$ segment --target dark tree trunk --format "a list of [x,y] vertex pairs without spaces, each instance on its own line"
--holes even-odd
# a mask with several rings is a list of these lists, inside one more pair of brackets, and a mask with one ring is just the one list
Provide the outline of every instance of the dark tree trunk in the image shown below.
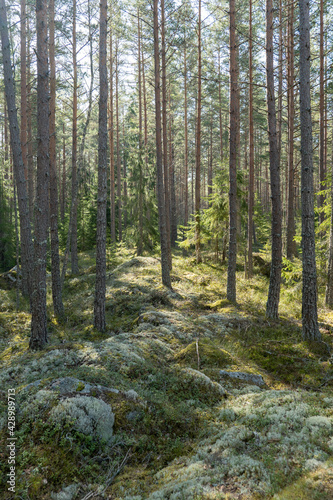
[[169,265],[166,226],[166,217],[164,193],[163,178],[162,149],[161,124],[161,101],[160,94],[161,90],[160,85],[160,70],[159,47],[159,38],[158,5],[158,0],[154,0],[154,64],[155,86],[155,110],[156,132],[156,160],[157,182],[157,196],[158,204],[159,226],[161,249],[161,259],[162,283],[169,288],[171,288],[170,270]]
[[280,162],[278,146],[278,140],[276,128],[276,114],[275,103],[274,80],[273,55],[273,5],[272,0],[267,0],[266,5],[266,48],[267,82],[268,133],[269,137],[270,171],[272,210],[272,257],[270,279],[268,298],[266,306],[266,317],[274,319],[278,318],[278,312],[280,293],[282,258],[282,218],[280,188]]
[[2,48],[2,54],[4,73],[5,90],[10,130],[10,137],[12,150],[15,181],[16,182],[18,203],[20,219],[20,230],[22,266],[25,270],[28,281],[28,288],[30,300],[32,291],[32,275],[33,251],[27,190],[20,139],[20,133],[17,116],[17,110],[15,102],[15,89],[11,62],[10,45],[9,41],[5,0],[0,0],[0,25]]
[[64,308],[62,300],[62,291],[60,275],[59,241],[58,232],[58,196],[56,166],[56,123],[55,119],[56,103],[56,82],[55,59],[55,37],[54,8],[54,0],[49,0],[49,47],[50,69],[50,116],[49,123],[50,141],[49,145],[50,151],[50,219],[51,253],[52,294],[54,310],[54,314],[58,319],[64,316]]
[[300,15],[299,19],[300,33],[300,112],[301,134],[301,191],[302,213],[302,250],[303,272],[302,313],[302,331],[304,340],[321,340],[321,335],[318,326],[317,303],[317,283],[315,249],[314,216],[313,162],[311,108],[310,85],[310,35],[309,4],[308,0],[299,0],[299,9]]
[[237,164],[237,155],[238,101],[238,92],[236,52],[236,23],[235,0],[230,0],[230,129],[229,146],[230,150],[229,157],[229,240],[228,263],[227,292],[227,299],[236,303],[236,269],[237,247],[237,180],[236,176]]
[[37,84],[37,142],[38,146],[37,157],[37,186],[35,218],[34,247],[34,289],[31,302],[32,320],[30,348],[35,349],[42,349],[47,341],[46,279],[46,263],[49,209],[49,92],[48,88],[49,82],[47,24],[47,0],[36,0],[37,28],[37,73],[38,77]]
[[98,188],[97,211],[97,227],[96,250],[96,282],[94,308],[94,326],[99,331],[105,331],[106,326],[105,315],[106,270],[106,227],[107,189],[107,144],[108,140],[107,125],[107,110],[108,80],[106,58],[107,60],[107,0],[101,0],[100,5],[100,27],[99,60],[100,91],[99,102],[99,135],[98,152],[99,156],[98,161]]

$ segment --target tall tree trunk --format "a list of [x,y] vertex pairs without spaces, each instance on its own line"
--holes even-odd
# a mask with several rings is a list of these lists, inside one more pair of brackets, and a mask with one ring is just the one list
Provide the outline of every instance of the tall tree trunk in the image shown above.
[[219,98],[219,116],[220,136],[220,152],[221,164],[223,161],[223,156],[224,158],[223,151],[223,130],[222,109],[222,102],[221,81],[221,57],[220,50],[219,48],[218,57],[218,63],[219,69],[218,78]]
[[[146,81],[145,77],[145,73],[144,56],[143,47],[141,47],[142,65],[142,87],[143,95],[144,117],[144,135],[145,157],[145,165],[146,171],[147,173],[148,163],[148,127],[147,106]],[[142,21],[141,23],[141,33],[142,31]],[[147,215],[148,219],[149,217],[149,212]]]
[[56,123],[55,119],[56,105],[56,79],[55,56],[55,43],[54,0],[49,0],[49,48],[50,70],[50,106],[49,127],[50,139],[49,143],[50,163],[50,222],[51,256],[52,292],[54,314],[58,319],[64,316],[64,308],[62,300],[62,291],[60,275],[59,241],[58,232],[58,196],[56,166]]
[[[21,95],[20,97],[21,105],[20,109],[21,113],[20,135],[21,139],[22,157],[26,182],[28,182],[27,146],[27,71],[26,48],[26,4],[25,0],[21,0]],[[29,292],[28,287],[28,280],[26,267],[22,266],[22,294],[27,297]]]
[[273,53],[273,4],[272,0],[266,0],[266,59],[267,81],[267,97],[268,119],[269,150],[270,162],[271,197],[272,203],[272,257],[270,279],[268,297],[266,307],[266,317],[274,319],[278,318],[278,312],[280,293],[281,274],[282,262],[282,217],[280,187],[280,162],[278,146],[278,140],[276,128],[276,112],[275,105]]
[[98,187],[97,210],[97,226],[96,249],[96,280],[94,310],[94,326],[99,331],[105,331],[106,326],[105,315],[106,270],[106,231],[107,185],[107,144],[108,140],[107,125],[107,100],[108,94],[107,55],[107,0],[101,0],[100,5],[100,30],[99,53],[99,65],[100,87],[99,104],[98,163]]
[[294,29],[294,5],[291,1],[289,8],[288,25],[288,93],[287,91],[288,97],[288,200],[287,223],[287,242],[286,251],[288,259],[292,259],[296,254],[296,244],[294,240],[295,232],[295,214],[294,201],[295,197],[294,192],[294,117],[295,113],[294,108]]
[[[331,206],[330,229],[329,249],[328,256],[328,267],[327,280],[325,302],[327,307],[333,310],[333,147],[332,148],[331,165]],[[333,146],[333,128],[332,130],[332,146]]]
[[162,127],[163,141],[163,159],[164,181],[164,192],[165,200],[166,220],[167,242],[168,254],[168,258],[170,270],[172,269],[171,239],[170,226],[170,181],[169,177],[168,154],[167,125],[167,94],[166,71],[166,55],[165,32],[165,15],[164,0],[161,0],[161,47],[162,79],[162,121],[163,129]]
[[109,78],[110,82],[110,103],[109,126],[109,138],[110,160],[110,221],[111,243],[116,243],[116,233],[115,194],[115,176],[114,153],[114,115],[113,92],[113,41],[112,30],[110,36],[110,74]]
[[230,0],[230,128],[229,147],[230,151],[229,156],[229,240],[228,263],[227,292],[227,298],[229,301],[236,302],[236,269],[237,247],[237,179],[236,175],[237,165],[237,153],[238,104],[238,93],[237,70],[236,54],[237,50],[236,43],[236,11],[235,0]]
[[117,187],[118,209],[118,241],[121,242],[122,240],[122,215],[121,182],[121,161],[120,142],[119,119],[119,63],[118,46],[119,42],[117,39],[116,54],[116,131],[117,153]]
[[[32,275],[33,251],[30,222],[27,190],[20,139],[20,132],[18,124],[17,111],[15,100],[15,90],[13,74],[11,63],[10,45],[9,41],[5,0],[0,0],[0,25],[4,74],[5,91],[9,122],[10,132],[10,138],[12,151],[14,174],[17,188],[17,192],[20,220],[21,253],[22,261],[22,273],[24,268],[27,277],[29,297],[31,301],[32,288]],[[5,122],[5,131],[7,126]]]
[[196,135],[196,166],[195,189],[195,238],[196,260],[197,264],[202,262],[201,250],[200,223],[201,180],[201,91],[201,73],[202,69],[201,56],[201,0],[199,0],[199,9],[198,32],[198,83],[197,106]]
[[249,22],[249,179],[248,202],[248,248],[247,246],[248,254],[248,272],[247,274],[248,278],[252,278],[253,274],[253,256],[252,254],[253,250],[252,246],[253,240],[253,221],[254,199],[254,141],[253,108],[253,65],[252,42],[252,0],[250,0],[249,7],[250,11]]
[[63,146],[62,151],[63,149],[62,164],[62,179],[61,200],[61,219],[63,223],[65,218],[66,196],[66,152],[65,131],[65,125],[63,121],[62,132]]
[[155,98],[155,111],[156,133],[156,160],[157,182],[157,196],[158,204],[159,226],[161,249],[161,259],[162,283],[169,288],[171,288],[170,270],[169,265],[166,226],[166,216],[164,192],[163,179],[162,148],[161,125],[160,72],[159,45],[159,32],[158,9],[158,0],[154,0],[153,7],[154,5],[154,54]]
[[37,185],[34,242],[34,290],[32,295],[31,306],[32,315],[31,336],[29,346],[33,349],[42,349],[47,341],[46,279],[46,265],[49,212],[49,92],[48,88],[49,82],[47,24],[47,0],[36,0],[37,28],[37,73],[38,77],[37,84],[37,133],[38,137],[37,166]]
[[174,151],[172,139],[172,122],[171,99],[171,83],[170,81],[169,100],[169,142],[168,140],[169,148],[169,169],[170,191],[170,230],[171,246],[174,247],[176,246],[177,236],[177,214],[175,186],[175,178]]
[[[320,65],[320,85],[319,100],[320,98],[319,107],[319,170],[319,178],[320,184],[319,188],[321,192],[324,188],[325,180],[325,105],[324,82],[324,13],[323,0],[320,0],[320,45],[319,43],[320,51],[319,57]],[[324,214],[322,210],[324,203],[324,197],[321,193],[318,198],[319,218],[321,224],[324,220]]]
[[185,40],[184,45],[184,135],[185,133],[184,140],[184,158],[185,166],[184,164],[185,169],[184,189],[184,225],[187,226],[188,222],[188,118],[187,87],[187,65],[186,42],[186,32],[184,35]]
[[[29,208],[30,220],[32,224],[34,216],[34,169],[33,152],[32,129],[32,90],[33,86],[30,69],[31,67],[30,39],[28,35],[27,54],[27,95],[28,99],[27,110],[27,153],[28,175],[28,192]],[[29,34],[29,18],[27,18],[27,31]]]
[[78,261],[77,236],[77,206],[78,202],[77,191],[77,117],[77,76],[76,31],[76,0],[73,0],[73,107],[72,140],[72,203],[71,240],[71,268],[72,274],[78,274],[79,270]]
[[142,255],[143,251],[143,171],[142,158],[143,154],[142,133],[142,105],[141,70],[141,46],[140,13],[139,8],[137,9],[138,25],[138,89],[139,111],[139,158],[138,165],[139,171],[138,194],[138,199],[139,203],[138,210],[138,217],[139,229],[137,251],[137,255]]
[[300,113],[301,135],[301,192],[302,214],[302,251],[303,273],[302,308],[302,332],[304,340],[321,340],[321,336],[318,325],[317,304],[317,283],[315,249],[314,216],[313,162],[311,108],[310,83],[310,35],[309,4],[308,0],[299,0],[300,51]]
[[25,178],[28,182],[27,150],[27,63],[26,56],[27,58],[26,49],[26,0],[21,0],[21,97],[21,122],[20,127],[21,135],[21,139],[22,157],[25,169]]

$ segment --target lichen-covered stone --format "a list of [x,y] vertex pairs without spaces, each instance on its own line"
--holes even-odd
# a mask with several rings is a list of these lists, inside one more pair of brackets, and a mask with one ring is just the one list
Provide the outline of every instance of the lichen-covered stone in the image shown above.
[[114,416],[110,406],[103,401],[93,397],[83,396],[66,398],[51,410],[50,415],[50,421],[54,423],[62,426],[67,424],[73,429],[84,434],[93,436],[101,441],[106,442],[110,441],[113,433]]

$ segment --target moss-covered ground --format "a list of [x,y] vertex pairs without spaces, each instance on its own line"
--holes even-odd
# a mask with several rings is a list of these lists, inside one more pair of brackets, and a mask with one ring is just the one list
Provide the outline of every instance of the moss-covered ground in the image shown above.
[[[66,320],[60,324],[53,316],[50,289],[48,293],[49,321],[49,343],[44,351],[32,352],[28,349],[30,322],[27,303],[21,300],[20,310],[16,311],[16,291],[0,289],[0,493],[0,498],[42,499],[49,500],[101,498],[132,500],[157,499],[329,499],[333,498],[333,370],[330,356],[325,345],[304,343],[301,334],[301,288],[299,282],[282,285],[279,321],[269,321],[264,316],[269,279],[258,272],[248,281],[240,269],[237,276],[238,304],[231,304],[226,299],[226,268],[208,261],[196,266],[192,257],[183,257],[180,252],[174,254],[172,276],[173,292],[162,288],[160,276],[160,262],[157,256],[136,257],[133,251],[121,247],[108,257],[106,304],[107,331],[102,334],[92,328],[95,277],[94,253],[80,255],[80,275],[66,277],[64,293]],[[101,399],[111,406],[115,417],[113,439],[107,444],[75,430],[68,421],[65,425],[55,424],[50,417],[57,399],[49,396],[52,382],[69,376],[79,381],[72,393],[83,393],[88,382],[91,387],[89,395]],[[7,392],[8,388],[16,388],[16,493],[7,491],[8,465]],[[332,347],[333,313],[326,309],[320,295],[319,300],[319,318],[324,342]],[[262,375],[264,385],[223,375],[220,371]]]

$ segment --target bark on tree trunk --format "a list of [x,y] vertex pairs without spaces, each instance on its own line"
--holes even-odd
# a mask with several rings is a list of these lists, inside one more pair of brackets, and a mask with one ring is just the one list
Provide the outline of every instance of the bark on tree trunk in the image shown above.
[[142,106],[141,83],[141,41],[140,18],[140,12],[138,7],[137,13],[138,21],[138,89],[139,111],[139,159],[138,163],[139,171],[138,194],[139,201],[138,206],[138,220],[139,230],[137,250],[137,255],[142,255],[143,251],[143,171],[142,158],[143,154],[142,141]]
[[280,187],[280,162],[278,146],[278,141],[276,129],[276,114],[275,103],[274,80],[273,57],[273,5],[272,0],[266,0],[266,54],[267,76],[267,98],[270,165],[271,194],[272,204],[272,257],[270,279],[268,298],[266,306],[266,317],[274,319],[278,318],[278,310],[280,294],[281,273],[282,261],[282,217]]
[[253,67],[252,44],[252,0],[250,0],[249,9],[250,7],[249,26],[249,180],[248,203],[248,248],[247,246],[248,254],[248,268],[247,277],[252,279],[253,273],[252,245],[253,241],[253,221],[254,199],[254,143],[253,132],[254,128],[253,121]]
[[156,132],[156,159],[157,181],[157,193],[159,220],[159,227],[161,247],[161,259],[162,283],[169,288],[171,288],[170,270],[169,266],[166,227],[166,218],[164,192],[163,181],[162,146],[161,127],[161,120],[160,79],[159,41],[158,0],[154,0],[154,59],[155,93],[155,110]]
[[31,336],[29,345],[31,349],[42,349],[47,341],[46,278],[46,264],[49,211],[49,79],[48,56],[47,19],[47,0],[36,0],[37,29],[37,73],[38,77],[37,84],[37,142],[38,146],[37,157],[37,187],[35,217],[34,250],[34,288],[31,303],[32,318],[31,331]]
[[119,67],[118,45],[119,43],[117,39],[116,52],[116,131],[117,153],[117,181],[118,215],[118,241],[121,242],[122,240],[122,207],[121,190],[122,192],[121,185],[121,159],[120,146],[119,123],[119,93],[118,89],[119,83]]
[[[333,166],[331,169],[331,206],[330,229],[329,249],[328,256],[328,268],[327,279],[326,292],[325,303],[328,308],[333,309]],[[333,164],[333,147],[332,149],[332,166]],[[333,143],[333,129],[332,131],[332,145]]]
[[287,81],[288,87],[288,201],[287,224],[287,242],[286,251],[288,259],[292,259],[296,254],[296,244],[294,240],[295,232],[294,183],[294,114],[295,116],[294,107],[294,32],[293,34],[294,26],[294,5],[292,2],[289,8],[288,31],[288,83]]
[[17,116],[17,110],[15,102],[15,89],[11,61],[10,46],[8,32],[6,8],[4,0],[0,0],[0,25],[2,48],[2,54],[4,73],[5,92],[7,105],[10,130],[10,137],[12,150],[14,174],[17,188],[17,193],[20,221],[20,228],[22,267],[26,270],[26,274],[28,278],[28,288],[30,300],[32,291],[32,274],[33,252],[27,190],[20,139],[20,134]]
[[197,265],[202,262],[201,250],[200,223],[200,212],[201,190],[201,91],[202,93],[201,84],[201,72],[202,68],[201,57],[201,0],[199,0],[199,9],[198,32],[198,83],[197,106],[196,135],[196,166],[195,189],[195,239],[196,261]]
[[185,133],[184,142],[184,150],[185,160],[184,158],[185,166],[184,193],[184,225],[187,226],[188,222],[188,118],[187,113],[188,115],[187,106],[187,65],[186,42],[186,32],[183,38],[185,38],[184,49],[184,135]]
[[301,191],[302,213],[302,250],[303,272],[302,315],[302,332],[304,340],[321,340],[321,336],[318,325],[317,304],[317,284],[315,250],[314,215],[313,163],[312,134],[310,83],[310,35],[309,4],[309,0],[299,0],[300,51],[300,112],[301,134]]
[[236,23],[235,0],[230,0],[230,129],[229,146],[230,150],[229,157],[229,240],[228,263],[227,290],[227,299],[232,302],[236,302],[236,269],[237,247],[237,180],[236,176],[237,162],[237,137],[238,119],[237,121],[238,112],[237,108],[238,104],[238,100],[237,96],[238,92],[236,53]]
[[113,95],[113,42],[112,31],[110,34],[110,96],[110,107],[109,130],[110,158],[110,207],[111,243],[116,243],[116,227],[115,222],[116,218],[115,211],[115,176],[114,153],[114,118]]
[[71,268],[72,274],[78,274],[79,270],[78,261],[77,236],[77,206],[78,202],[77,191],[77,121],[77,65],[76,42],[76,0],[73,0],[73,112],[72,135],[72,210],[71,233]]
[[107,125],[107,108],[108,86],[107,66],[106,62],[107,58],[107,0],[101,0],[100,5],[100,27],[99,60],[100,91],[99,102],[99,112],[98,175],[97,221],[96,254],[96,280],[94,310],[94,326],[99,331],[105,331],[106,326],[105,315],[106,270],[106,227],[107,189],[107,144],[108,140]]
[[60,320],[64,315],[64,308],[62,300],[62,291],[60,275],[59,241],[58,232],[58,196],[56,166],[56,123],[55,119],[56,105],[56,79],[55,56],[55,43],[54,0],[49,0],[49,47],[50,69],[50,107],[49,126],[50,140],[49,144],[50,160],[50,228],[51,250],[51,264],[52,286],[52,296],[55,316]]
[[162,81],[162,124],[163,146],[163,160],[164,182],[165,209],[166,213],[166,225],[167,239],[168,259],[170,272],[172,268],[171,239],[170,226],[170,181],[169,177],[168,154],[167,127],[167,96],[166,73],[166,57],[165,34],[165,15],[164,0],[161,0],[161,47]]
[[[320,191],[324,190],[325,178],[325,106],[324,83],[324,19],[323,15],[324,13],[323,0],[320,0],[320,44],[319,42],[320,50],[319,58],[320,64],[320,89],[319,96],[320,100],[319,105],[319,170]],[[318,198],[318,208],[322,209],[324,204],[325,199],[323,194],[320,194]],[[324,213],[320,209],[319,216],[319,221],[321,224],[324,220]]]

